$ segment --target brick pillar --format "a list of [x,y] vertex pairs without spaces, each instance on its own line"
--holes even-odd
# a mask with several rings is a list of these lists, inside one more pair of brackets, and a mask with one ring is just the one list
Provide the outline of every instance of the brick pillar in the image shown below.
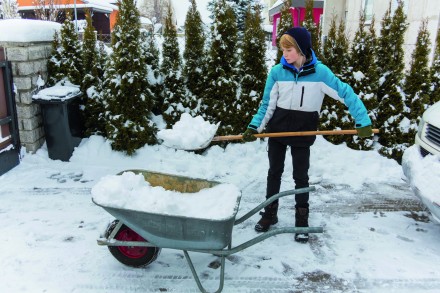
[[13,81],[15,86],[14,90],[16,94],[15,99],[16,100],[18,121],[21,145],[25,147],[27,152],[35,153],[43,144],[45,140],[44,135],[43,123],[40,106],[32,102],[32,96],[37,90],[37,81],[40,75],[45,82],[47,79],[47,62],[51,52],[51,42],[35,42],[29,43],[23,42],[0,42],[0,47],[5,47],[6,59],[12,63]]

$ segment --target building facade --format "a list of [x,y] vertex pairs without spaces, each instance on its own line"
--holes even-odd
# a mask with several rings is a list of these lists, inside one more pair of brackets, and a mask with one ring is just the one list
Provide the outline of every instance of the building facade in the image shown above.
[[[268,16],[269,20],[272,25],[272,45],[276,47],[277,28],[280,21],[281,15],[281,10],[283,6],[283,1],[279,0],[268,10]],[[306,10],[306,0],[291,0],[290,12],[292,17],[293,26],[300,26],[302,22],[305,18]],[[320,0],[318,1],[314,1],[313,14],[314,21],[318,26],[319,24],[323,13],[324,1]]]
[[[332,17],[336,16],[338,20],[342,19],[345,21],[347,34],[349,40],[353,40],[356,32],[359,26],[359,17],[361,10],[365,13],[367,21],[366,24],[369,26],[374,15],[374,24],[376,31],[376,35],[380,36],[381,22],[383,17],[388,9],[390,4],[393,11],[397,8],[398,0],[325,0],[324,11],[324,15],[322,23],[322,36],[325,37],[328,33]],[[440,26],[440,0],[403,0],[404,6],[404,10],[407,16],[407,21],[409,25],[405,35],[404,47],[406,64],[409,64],[412,53],[415,47],[418,33],[423,19],[428,21],[427,27],[430,34],[430,39],[432,48],[431,51],[430,60],[433,60],[433,49],[435,48],[437,32]]]

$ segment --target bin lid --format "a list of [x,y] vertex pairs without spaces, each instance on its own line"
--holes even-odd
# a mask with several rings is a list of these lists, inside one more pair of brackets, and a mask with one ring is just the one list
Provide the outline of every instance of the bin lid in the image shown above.
[[82,94],[78,86],[74,85],[56,85],[51,87],[45,88],[41,90],[32,97],[33,101],[40,103],[64,102],[77,97]]

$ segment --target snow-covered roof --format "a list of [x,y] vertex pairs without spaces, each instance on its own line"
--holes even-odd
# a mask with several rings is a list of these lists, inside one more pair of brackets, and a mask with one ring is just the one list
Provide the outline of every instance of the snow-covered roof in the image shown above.
[[[83,0],[84,4],[83,3],[71,4],[67,4],[53,5],[57,8],[62,9],[68,9],[66,8],[74,9],[76,6],[76,9],[91,8],[95,11],[97,11],[105,13],[110,13],[116,10],[117,11],[119,10],[118,6],[113,4],[109,3],[109,1],[94,0]],[[29,10],[33,10],[37,8],[36,6],[19,6],[18,9],[20,11]]]
[[[114,10],[119,10],[118,6],[114,4],[113,5],[110,1],[102,0],[83,0],[83,2],[87,3],[96,7],[103,7]],[[114,1],[115,4],[118,1]]]

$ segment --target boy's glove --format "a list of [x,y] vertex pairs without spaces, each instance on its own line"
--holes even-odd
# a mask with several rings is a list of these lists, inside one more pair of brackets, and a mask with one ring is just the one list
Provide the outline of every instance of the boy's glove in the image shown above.
[[242,137],[243,141],[248,142],[255,141],[257,138],[253,135],[257,134],[257,131],[253,129],[249,128],[243,133]]
[[357,134],[358,136],[363,138],[367,137],[371,137],[373,133],[372,130],[372,126],[371,125],[367,126],[355,129],[357,130]]

